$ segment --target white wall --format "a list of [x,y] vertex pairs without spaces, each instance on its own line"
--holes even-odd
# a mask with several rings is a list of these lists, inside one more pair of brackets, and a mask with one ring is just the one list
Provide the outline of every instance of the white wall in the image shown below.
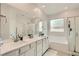
[[[26,35],[31,31],[34,29],[31,27],[33,27],[31,22],[30,21],[30,20],[27,16],[28,14],[24,12],[20,11],[18,11],[17,16],[17,21],[16,19],[18,32],[20,34]],[[30,15],[29,14],[29,16],[30,16]]]
[[[17,27],[17,32],[20,34],[26,35],[30,32],[32,32],[34,35],[36,31],[35,30],[35,19],[32,20],[32,17],[35,15],[32,16],[30,12],[26,12],[18,9],[7,4],[1,4],[1,14],[6,16],[7,18],[7,23],[5,24],[5,28],[2,24],[1,28],[2,26],[3,28],[0,29],[3,31],[1,31],[4,38],[6,39],[10,38],[13,33],[15,37],[16,35],[16,29]],[[41,18],[43,19],[43,17],[39,17]],[[38,18],[39,16],[40,15],[37,16]],[[5,29],[6,29],[6,30],[5,31]]]
[[[21,27],[23,27],[22,29],[23,29],[22,31],[24,31],[25,29],[26,33],[29,32],[27,31],[27,28],[29,28],[29,26],[28,26],[28,20],[30,20],[30,19],[28,19],[28,17],[26,15],[29,15],[26,12],[20,10],[9,5],[8,4],[1,4],[1,14],[6,16],[7,19],[7,23],[5,25],[3,25],[3,22],[1,28],[2,31],[1,31],[2,33],[1,34],[6,39],[10,38],[13,33],[16,33],[16,28],[18,26],[20,27],[18,29],[20,29]],[[24,25],[20,26],[18,24],[20,24],[21,21],[21,24],[25,24],[26,26],[24,27]],[[14,36],[16,35],[16,34]],[[24,15],[24,16],[23,16]],[[30,22],[30,21],[29,21]],[[17,25],[17,26],[16,25]],[[23,28],[24,28],[24,29]],[[18,31],[19,32],[19,31]]]
[[[2,23],[1,26],[2,24],[1,28],[2,32],[1,30],[2,33],[1,34],[5,40],[6,39],[7,39],[11,37],[12,33],[16,33],[16,18],[17,10],[16,12],[17,9],[7,4],[1,4],[1,15],[2,15],[6,16],[7,20],[6,24],[3,24],[3,22],[0,23]],[[1,18],[2,21],[4,18]],[[6,19],[5,18],[5,20],[6,20]],[[14,34],[14,36],[15,36],[15,35]]]
[[[7,16],[6,17],[6,18],[1,18],[1,35],[5,40],[5,38],[9,38],[9,21],[8,16],[9,18],[8,13],[8,9],[6,4],[1,4],[1,15]],[[7,23],[5,23],[5,21],[7,17]]]

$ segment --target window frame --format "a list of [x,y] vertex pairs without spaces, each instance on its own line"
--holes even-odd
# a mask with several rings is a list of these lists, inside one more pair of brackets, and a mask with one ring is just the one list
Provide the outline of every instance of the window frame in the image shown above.
[[[49,25],[50,27],[49,31],[52,32],[64,32],[65,30],[64,25],[65,27],[65,22],[63,18],[58,18],[60,19],[50,19],[49,23],[50,23]],[[52,27],[51,22],[51,21],[55,20],[54,21],[56,20],[60,21],[58,20],[63,20],[63,28],[59,30],[60,29],[53,29],[55,30],[52,29],[53,25]]]

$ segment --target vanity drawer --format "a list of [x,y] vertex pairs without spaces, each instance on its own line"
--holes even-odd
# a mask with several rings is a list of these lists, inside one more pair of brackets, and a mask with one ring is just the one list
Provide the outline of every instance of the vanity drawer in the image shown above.
[[20,54],[22,54],[29,50],[30,49],[30,45],[25,45],[27,46],[22,46],[24,47],[20,48]]

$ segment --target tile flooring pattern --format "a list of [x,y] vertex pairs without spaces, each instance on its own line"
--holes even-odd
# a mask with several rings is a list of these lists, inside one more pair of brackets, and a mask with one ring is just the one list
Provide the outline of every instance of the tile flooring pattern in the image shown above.
[[69,54],[62,52],[56,51],[52,49],[48,49],[44,55],[42,56],[69,56]]

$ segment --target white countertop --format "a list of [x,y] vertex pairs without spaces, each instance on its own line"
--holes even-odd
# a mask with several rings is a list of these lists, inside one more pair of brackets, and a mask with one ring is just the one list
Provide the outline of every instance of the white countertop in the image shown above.
[[35,37],[30,39],[30,38],[25,37],[24,36],[23,41],[13,42],[12,39],[6,39],[8,40],[4,42],[4,43],[0,48],[0,55],[2,55],[9,52],[20,48],[26,45],[28,45],[32,43],[42,39],[42,38],[46,38],[44,37]]

